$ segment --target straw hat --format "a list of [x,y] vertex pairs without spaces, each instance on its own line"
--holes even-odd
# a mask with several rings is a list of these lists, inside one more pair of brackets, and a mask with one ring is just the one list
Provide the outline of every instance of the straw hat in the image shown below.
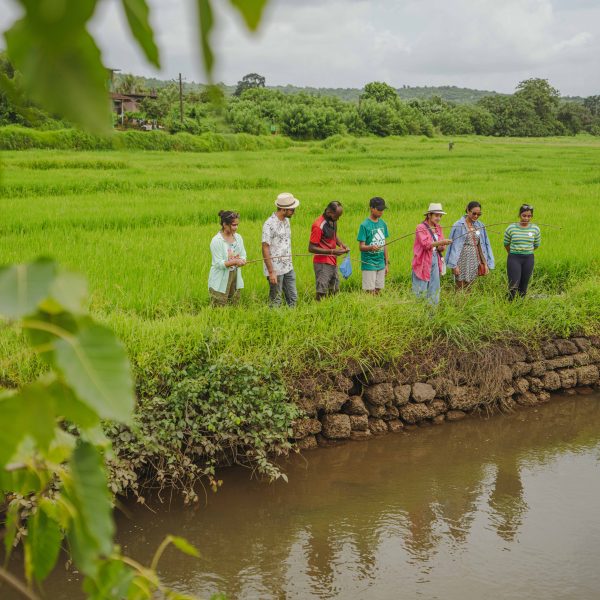
[[294,209],[298,207],[300,203],[291,193],[284,192],[279,194],[275,202],[276,207],[280,209]]
[[442,208],[442,204],[440,203],[430,203],[429,206],[428,210],[424,213],[426,215],[431,213],[440,214],[444,215],[447,214]]

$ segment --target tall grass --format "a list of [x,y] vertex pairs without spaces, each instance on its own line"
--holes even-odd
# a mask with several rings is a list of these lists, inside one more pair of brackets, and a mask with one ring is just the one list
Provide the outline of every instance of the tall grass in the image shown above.
[[[53,256],[68,267],[82,272],[89,278],[94,313],[115,328],[125,340],[138,367],[149,374],[198,355],[200,345],[238,360],[279,359],[289,373],[297,373],[317,362],[330,369],[342,366],[351,358],[369,364],[402,357],[411,348],[449,340],[463,348],[499,338],[533,338],[553,332],[563,334],[578,330],[597,330],[600,319],[600,294],[596,240],[600,229],[593,215],[600,193],[597,170],[600,141],[587,137],[539,141],[459,138],[449,153],[446,139],[410,138],[380,140],[336,138],[320,143],[298,144],[280,149],[198,154],[124,150],[4,152],[1,187],[0,256],[3,263],[27,260],[40,254]],[[218,310],[208,307],[207,278],[210,265],[209,241],[218,229],[216,214],[221,207],[241,211],[241,229],[250,258],[259,258],[261,225],[271,212],[278,192],[292,191],[302,202],[292,221],[294,252],[306,252],[310,225],[331,199],[340,199],[346,208],[338,230],[358,258],[356,238],[359,223],[366,217],[369,197],[383,195],[390,208],[385,214],[392,239],[413,231],[429,201],[444,202],[446,233],[471,199],[483,204],[483,222],[490,224],[513,220],[521,202],[534,203],[536,220],[563,228],[542,227],[543,243],[536,257],[536,268],[529,299],[510,304],[505,301],[505,252],[502,246],[503,224],[489,230],[498,265],[492,276],[478,282],[471,295],[454,294],[450,280],[445,280],[440,310],[434,312],[414,300],[410,293],[411,237],[390,246],[391,270],[386,293],[378,299],[361,295],[359,265],[338,296],[318,305],[312,301],[314,280],[310,258],[298,257],[294,262],[301,298],[296,311],[266,309],[267,285],[259,262],[244,268],[245,288],[241,307]],[[34,358],[19,355],[20,340],[15,332],[2,331],[0,378],[5,385],[32,378],[38,368]]]

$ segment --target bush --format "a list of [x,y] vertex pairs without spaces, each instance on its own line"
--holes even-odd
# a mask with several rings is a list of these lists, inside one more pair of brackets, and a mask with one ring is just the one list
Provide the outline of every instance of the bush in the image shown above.
[[149,473],[154,485],[179,487],[187,501],[197,500],[195,485],[204,478],[208,478],[211,485],[217,487],[215,471],[218,464],[231,463],[248,465],[270,479],[278,479],[282,473],[269,456],[285,453],[292,447],[288,441],[292,421],[301,414],[296,405],[289,401],[285,386],[270,364],[259,366],[239,362],[233,363],[227,359],[218,359],[210,364],[203,360],[165,372],[159,386],[144,384],[136,413],[136,432],[109,424],[107,432],[112,439],[116,458],[113,464],[112,478],[118,491],[124,491],[135,479],[135,473]]
[[74,129],[39,131],[19,126],[0,127],[0,150],[23,150],[35,148],[45,149],[96,150],[124,149],[158,151],[212,152],[230,150],[256,150],[264,148],[287,148],[291,143],[288,139],[272,136],[257,137],[246,134],[218,134],[210,131],[197,136],[186,132],[172,134],[158,130],[148,132],[132,130],[120,132],[114,132],[112,136],[96,136]]

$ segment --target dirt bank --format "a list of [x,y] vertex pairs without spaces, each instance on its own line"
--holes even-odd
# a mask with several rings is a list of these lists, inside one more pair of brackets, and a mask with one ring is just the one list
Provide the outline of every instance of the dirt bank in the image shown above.
[[449,348],[432,356],[412,355],[402,364],[375,369],[365,375],[358,366],[351,366],[341,375],[321,379],[309,377],[301,379],[296,386],[296,401],[307,415],[293,424],[293,438],[300,449],[305,450],[348,440],[364,440],[374,436],[400,432],[407,427],[436,425],[464,418],[470,414],[510,411],[547,402],[553,393],[562,391],[566,393],[590,393],[600,385],[600,336],[548,340],[536,346],[526,347],[520,344],[491,346],[479,352],[460,352]]

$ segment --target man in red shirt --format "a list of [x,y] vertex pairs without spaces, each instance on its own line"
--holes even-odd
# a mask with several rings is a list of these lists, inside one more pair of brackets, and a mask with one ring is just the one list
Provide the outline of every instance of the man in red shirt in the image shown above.
[[337,256],[348,253],[349,249],[340,239],[337,234],[337,223],[343,212],[343,207],[339,201],[334,201],[329,203],[322,215],[316,219],[312,225],[308,252],[315,254],[313,261],[316,280],[316,300],[319,301],[328,294],[336,294],[339,290],[339,279],[337,265]]

